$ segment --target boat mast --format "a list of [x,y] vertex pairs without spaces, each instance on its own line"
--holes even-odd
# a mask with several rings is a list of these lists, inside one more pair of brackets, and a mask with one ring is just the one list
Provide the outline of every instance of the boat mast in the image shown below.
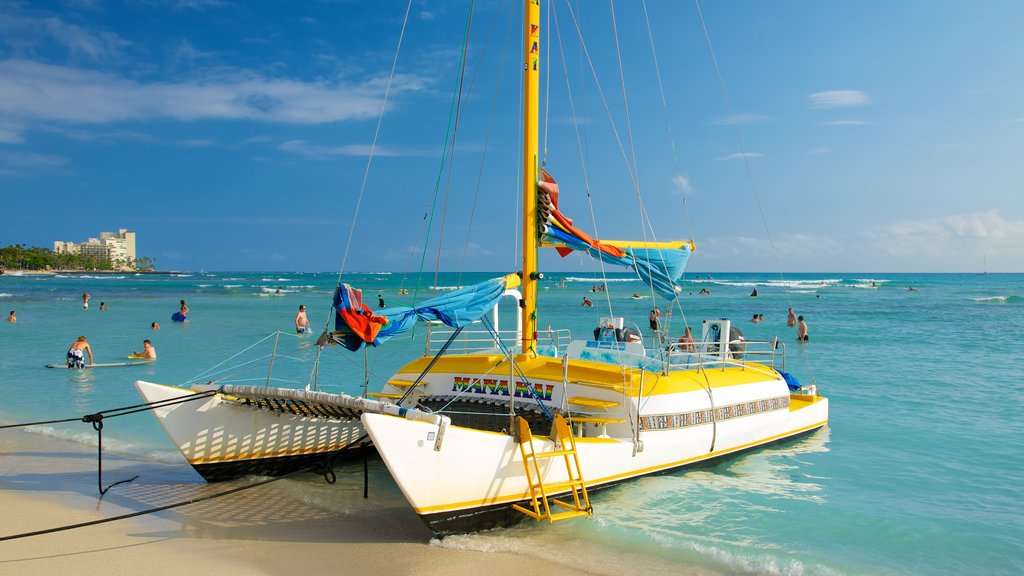
[[523,142],[524,146],[522,182],[523,186],[522,287],[523,302],[521,306],[522,324],[522,335],[521,346],[523,354],[530,354],[534,349],[537,329],[536,308],[537,282],[539,275],[537,268],[537,236],[538,132],[540,29],[540,13],[539,0],[526,0],[524,11],[524,83]]

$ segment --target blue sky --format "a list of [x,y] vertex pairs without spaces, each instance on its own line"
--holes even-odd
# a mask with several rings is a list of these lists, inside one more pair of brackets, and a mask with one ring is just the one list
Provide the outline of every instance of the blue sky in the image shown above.
[[[701,4],[732,111],[724,98],[694,3],[647,0],[654,42],[668,106],[662,106],[641,2],[617,2],[615,12],[629,115],[627,120],[608,2],[571,2],[596,72],[580,61],[580,45],[567,3],[555,3],[559,26],[546,22],[548,37],[561,38],[566,64],[553,40],[547,130],[548,168],[562,185],[562,207],[584,230],[595,231],[584,189],[590,185],[597,236],[642,239],[644,232],[634,189],[614,133],[628,145],[630,129],[643,200],[658,240],[694,238],[698,245],[690,271],[980,271],[1024,271],[1024,42],[1020,35],[1024,2],[786,2],[732,1]],[[165,269],[337,271],[342,260],[407,2],[310,1],[297,3],[213,0],[0,2],[0,245],[19,243],[51,247],[54,240],[81,241],[104,230],[131,229],[138,233],[138,250]],[[476,2],[452,173],[439,174],[469,2],[414,1],[346,267],[347,271],[415,270],[425,249],[423,220],[438,181],[441,190],[424,259],[427,268],[503,271],[515,269],[520,24],[511,0]],[[591,263],[544,253],[541,267],[553,271],[592,270]],[[568,102],[564,69],[568,70],[575,115]]]

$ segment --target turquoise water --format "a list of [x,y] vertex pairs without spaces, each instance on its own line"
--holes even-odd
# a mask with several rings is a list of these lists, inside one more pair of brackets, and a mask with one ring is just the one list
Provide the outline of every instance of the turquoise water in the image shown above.
[[[717,274],[690,278],[681,303],[691,326],[706,318],[730,317],[750,340],[779,335],[787,345],[787,368],[804,382],[815,381],[831,402],[830,428],[803,439],[757,451],[717,465],[638,480],[595,496],[595,519],[547,525],[523,524],[513,529],[449,538],[438,545],[554,556],[599,571],[682,568],[714,574],[1024,574],[1024,425],[1020,416],[1024,405],[1024,275],[866,274],[815,275]],[[309,380],[314,337],[292,335],[292,320],[299,304],[306,304],[313,327],[325,326],[336,275],[280,273],[198,274],[173,276],[0,276],[0,310],[17,310],[18,324],[0,323],[0,422],[72,417],[140,401],[131,384],[138,378],[175,385],[217,377],[239,382],[265,382],[276,330],[282,330],[271,378],[276,384],[302,386]],[[567,328],[582,338],[608,310],[608,298],[589,289],[601,281],[595,273],[553,274],[544,282],[539,325]],[[175,468],[187,480],[200,484],[149,414],[109,420],[103,434],[105,451]],[[152,366],[75,371],[44,369],[43,364],[62,362],[68,345],[81,333],[89,337],[97,362],[117,362],[150,337],[160,354]],[[364,356],[331,349],[324,356],[318,382],[320,389],[360,393],[364,379]],[[372,390],[423,347],[423,332],[366,355]],[[619,275],[607,284],[614,311],[644,327],[652,299],[631,300],[644,287]],[[400,286],[415,292],[416,282],[400,274],[349,275],[374,303],[378,292],[391,304],[412,298],[396,294]],[[96,436],[84,423],[32,431],[71,440],[91,450]],[[811,343],[800,346],[784,320],[789,305],[808,319]],[[192,311],[188,324],[169,321],[183,297]],[[376,494],[391,506],[400,499],[385,478]],[[456,274],[442,274],[436,284],[451,287],[461,281]],[[683,315],[675,309],[669,330],[682,333]],[[466,273],[460,283],[471,283],[492,275]],[[341,482],[361,482],[361,473],[341,473]],[[83,290],[92,295],[89,311],[80,308]],[[596,302],[593,309],[577,306],[585,295]],[[763,324],[748,321],[755,312],[766,315]],[[318,499],[331,492],[317,487]],[[712,295],[696,295],[705,286]]]

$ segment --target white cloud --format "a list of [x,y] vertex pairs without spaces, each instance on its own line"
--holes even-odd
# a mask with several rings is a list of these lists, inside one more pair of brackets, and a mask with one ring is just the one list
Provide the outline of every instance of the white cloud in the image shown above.
[[831,153],[831,149],[827,147],[817,147],[811,149],[806,152],[807,155],[819,155]]
[[84,56],[91,60],[96,61],[109,58],[119,53],[122,48],[129,47],[131,43],[110,32],[93,32],[76,25],[67,23],[55,17],[44,20],[44,28],[49,36],[56,42],[65,46],[73,56]]
[[903,220],[872,229],[872,235],[896,239],[918,239],[930,241],[948,241],[968,239],[1017,239],[1024,240],[1024,220],[1007,220],[1002,217],[997,209],[984,212],[976,212],[923,220]]
[[764,156],[764,154],[757,152],[748,152],[744,153],[735,153],[720,157],[715,159],[721,161],[726,161],[738,159],[748,158],[759,158]]
[[675,175],[672,179],[676,192],[689,196],[693,193],[693,188],[688,178],[682,175]]
[[17,127],[12,125],[10,126],[0,125],[0,143],[9,144],[19,144],[25,142],[21,134],[21,130]]
[[50,169],[58,168],[67,164],[68,160],[63,157],[52,155],[22,152],[12,152],[0,151],[0,170],[7,174],[13,174],[20,173],[30,170]]
[[[293,140],[285,142],[278,146],[280,150],[318,159],[325,159],[337,156],[369,156],[371,148],[369,144],[353,144],[331,147],[315,144],[302,140]],[[373,153],[377,156],[393,157],[418,154],[404,153],[378,145]]]
[[862,106],[868,104],[870,100],[869,96],[864,92],[856,90],[836,90],[813,93],[807,96],[810,106],[816,108],[835,108],[857,106]]
[[[376,117],[379,113],[386,80],[374,79],[360,84],[322,81],[308,82],[285,78],[271,78],[244,71],[229,72],[219,71],[215,77],[176,82],[145,83],[103,72],[79,68],[50,65],[22,59],[0,60],[0,118],[31,119],[77,123],[103,123],[135,120],[168,119],[187,121],[206,119],[246,120],[302,124],[315,124]],[[427,82],[424,78],[406,75],[395,76],[392,95],[424,89]]]

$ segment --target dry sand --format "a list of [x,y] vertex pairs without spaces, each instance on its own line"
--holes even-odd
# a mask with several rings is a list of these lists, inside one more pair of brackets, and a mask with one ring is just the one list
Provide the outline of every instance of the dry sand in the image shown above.
[[[78,529],[0,542],[0,574],[25,575],[215,574],[219,576],[273,574],[414,574],[477,575],[586,574],[577,568],[514,553],[459,550],[432,544],[431,533],[407,507],[398,507],[395,502],[375,503],[361,498],[361,485],[340,511],[332,494],[332,506],[325,506],[323,497],[331,487],[321,482],[298,483],[285,481],[163,512]],[[139,480],[115,487],[101,499],[97,490],[95,453],[80,445],[4,430],[0,434],[0,537],[116,516],[224,490],[231,485],[201,483],[175,466],[104,457],[104,483],[141,473]]]

